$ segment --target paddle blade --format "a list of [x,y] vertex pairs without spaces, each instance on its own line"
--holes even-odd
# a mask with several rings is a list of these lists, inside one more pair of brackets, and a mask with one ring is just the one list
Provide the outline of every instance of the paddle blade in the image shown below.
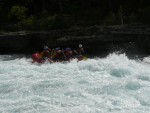
[[89,58],[87,56],[83,56],[83,60],[87,60]]

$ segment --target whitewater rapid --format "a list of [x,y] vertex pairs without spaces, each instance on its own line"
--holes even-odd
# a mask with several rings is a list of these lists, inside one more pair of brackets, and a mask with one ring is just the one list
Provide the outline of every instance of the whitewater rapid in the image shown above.
[[111,54],[105,58],[94,58],[83,61],[78,62],[74,60],[68,63],[56,63],[52,64],[46,63],[41,65],[39,64],[32,64],[30,58],[21,57],[21,58],[15,56],[9,55],[0,55],[0,113],[110,113],[150,113],[150,63],[140,60],[136,60],[130,59],[124,54],[119,55],[114,53],[115,54]]

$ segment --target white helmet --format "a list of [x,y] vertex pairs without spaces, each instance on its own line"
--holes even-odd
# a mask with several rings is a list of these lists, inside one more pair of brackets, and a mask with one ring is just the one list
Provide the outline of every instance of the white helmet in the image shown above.
[[79,44],[79,48],[82,48],[82,44]]
[[48,46],[44,46],[44,50],[50,49],[48,47]]

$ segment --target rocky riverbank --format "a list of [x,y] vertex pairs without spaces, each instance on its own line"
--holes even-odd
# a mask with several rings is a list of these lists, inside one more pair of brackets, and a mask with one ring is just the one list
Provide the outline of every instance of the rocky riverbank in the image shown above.
[[111,52],[120,50],[128,54],[150,54],[150,37],[149,39],[150,33],[150,26],[146,25],[129,25],[119,26],[115,25],[117,26],[93,26],[85,28],[71,29],[61,30],[57,30],[42,32],[35,32],[23,31],[8,33],[1,33],[0,36],[0,54],[18,54],[22,53],[25,54],[29,54],[33,53],[37,51],[41,51],[43,49],[43,45],[47,45],[52,48],[60,46],[61,47],[69,47],[76,48],[79,43],[83,43],[86,53],[88,54],[105,55]]

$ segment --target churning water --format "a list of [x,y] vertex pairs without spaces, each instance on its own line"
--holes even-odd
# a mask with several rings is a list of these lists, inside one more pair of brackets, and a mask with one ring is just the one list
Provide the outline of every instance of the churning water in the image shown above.
[[129,59],[125,54],[111,54],[105,58],[95,58],[84,61],[76,62],[78,61],[74,60],[68,63],[56,63],[52,64],[46,63],[41,65],[37,64],[31,64],[31,59],[27,58],[12,58],[15,56],[3,55],[0,56],[0,113],[110,113],[150,113],[150,63],[146,63],[142,61]]

